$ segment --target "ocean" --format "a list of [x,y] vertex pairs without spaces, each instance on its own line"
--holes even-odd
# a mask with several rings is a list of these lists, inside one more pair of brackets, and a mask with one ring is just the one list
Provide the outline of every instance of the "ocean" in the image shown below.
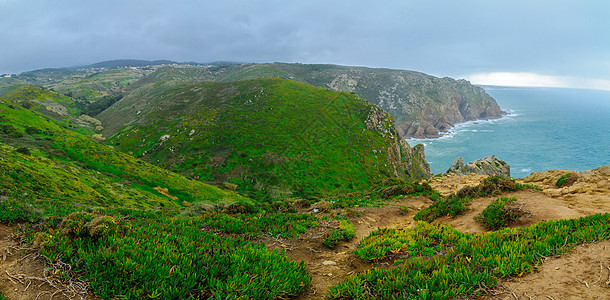
[[461,156],[465,163],[487,156],[494,155],[510,164],[512,177],[522,178],[534,172],[552,169],[577,170],[588,170],[601,166],[610,164],[610,91],[551,88],[485,88],[488,94],[495,98],[500,107],[510,114],[500,119],[462,123],[453,127],[447,135],[437,139],[407,139],[411,146],[424,143],[426,158],[430,164],[432,172],[436,174],[445,172],[457,156]]

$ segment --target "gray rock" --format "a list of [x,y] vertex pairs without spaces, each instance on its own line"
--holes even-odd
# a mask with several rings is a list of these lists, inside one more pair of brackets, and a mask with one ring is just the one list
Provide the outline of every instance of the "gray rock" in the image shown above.
[[461,157],[457,157],[454,161],[451,166],[447,171],[446,174],[466,175],[470,174],[489,175],[495,175],[510,176],[510,165],[504,161],[499,159],[494,156],[489,156],[476,160],[465,165]]
[[326,266],[333,265],[337,265],[337,263],[333,261],[324,261],[322,264]]

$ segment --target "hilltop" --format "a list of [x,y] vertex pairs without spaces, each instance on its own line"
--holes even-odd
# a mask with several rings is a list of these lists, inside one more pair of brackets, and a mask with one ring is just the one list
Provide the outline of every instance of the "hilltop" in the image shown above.
[[187,82],[161,81],[141,87],[97,116],[104,126],[103,134],[113,146],[150,162],[198,180],[234,185],[238,191],[275,197],[326,195],[330,193],[359,191],[367,189],[386,178],[419,179],[429,175],[429,167],[425,161],[422,147],[411,148],[395,129],[393,118],[382,110],[352,94],[331,91],[285,79],[258,79],[236,82]]
[[148,82],[159,80],[199,80],[230,81],[261,78],[285,78],[336,91],[352,92],[371,103],[379,106],[394,117],[399,131],[404,137],[429,138],[437,137],[456,123],[474,120],[500,118],[503,114],[495,100],[481,88],[471,85],[467,80],[456,80],[448,77],[440,78],[413,71],[333,65],[268,63],[264,64],[254,64],[223,66],[165,66],[141,80]]
[[[26,72],[10,78],[1,78],[0,83],[7,82],[38,85],[75,98],[109,102],[105,97],[120,98],[126,92],[151,83],[167,80],[182,81],[233,81],[266,78],[281,78],[293,80],[327,89],[354,93],[367,101],[380,107],[392,115],[396,121],[397,128],[403,137],[430,138],[437,137],[457,123],[474,120],[498,118],[502,116],[502,112],[496,102],[482,88],[474,86],[465,80],[456,80],[448,77],[440,78],[413,71],[333,65],[308,64],[269,63],[255,64],[223,63],[197,64],[193,63],[181,64],[170,61],[154,61],[116,60],[74,68],[48,69]],[[92,110],[89,114],[97,114],[102,110]],[[100,107],[107,108],[111,103]]]

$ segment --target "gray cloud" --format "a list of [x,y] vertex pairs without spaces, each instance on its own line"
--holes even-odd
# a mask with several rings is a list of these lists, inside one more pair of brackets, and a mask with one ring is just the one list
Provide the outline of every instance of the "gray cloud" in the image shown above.
[[458,76],[481,72],[529,72],[550,75],[610,79],[610,21],[607,17],[610,2],[602,1],[382,1],[375,3],[368,1],[197,1],[193,0],[171,1],[148,1],[0,0],[0,73],[13,73],[40,68],[70,66],[117,58],[160,59],[207,62],[218,60],[265,62],[281,61],[311,63],[331,63],[417,70],[443,76]]

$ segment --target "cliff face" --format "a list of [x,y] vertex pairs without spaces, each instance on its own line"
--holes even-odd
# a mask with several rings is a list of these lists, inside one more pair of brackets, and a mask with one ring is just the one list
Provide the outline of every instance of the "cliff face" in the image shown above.
[[[365,122],[367,130],[376,131],[388,140],[387,147],[384,152],[387,153],[387,164],[393,168],[393,177],[415,179],[431,176],[430,166],[425,159],[424,146],[419,144],[412,148],[401,136],[397,129],[391,116],[377,106],[373,106]],[[380,149],[378,153],[383,153],[385,149]]]
[[315,72],[305,82],[335,90],[355,93],[368,101],[381,107],[395,118],[398,130],[404,137],[427,138],[433,138],[438,137],[456,123],[474,120],[499,118],[503,115],[496,101],[481,88],[471,85],[467,80],[456,80],[448,77],[439,78],[416,72],[409,71],[350,67],[332,66],[332,68]]

